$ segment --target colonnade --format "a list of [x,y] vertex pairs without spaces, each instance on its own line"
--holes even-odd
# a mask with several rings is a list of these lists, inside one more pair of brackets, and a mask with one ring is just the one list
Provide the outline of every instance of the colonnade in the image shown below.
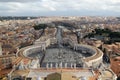
[[[62,62],[60,63],[55,63],[55,67],[54,68],[68,68],[68,63],[65,63],[63,67],[63,63]],[[47,69],[52,68],[53,68],[53,64],[54,63],[46,63],[46,67]],[[69,68],[76,68],[76,63],[71,63]]]

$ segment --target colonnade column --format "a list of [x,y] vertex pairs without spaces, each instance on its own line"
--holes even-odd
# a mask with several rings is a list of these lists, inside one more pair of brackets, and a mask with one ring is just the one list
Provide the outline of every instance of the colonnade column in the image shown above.
[[47,62],[46,66],[47,70],[49,68],[49,64]]
[[76,70],[76,63],[74,63],[74,67]]
[[57,62],[55,66],[56,66],[57,69],[58,67],[58,63]]
[[52,62],[50,65],[51,69],[53,66]]
[[65,68],[67,68],[67,63],[65,63]]

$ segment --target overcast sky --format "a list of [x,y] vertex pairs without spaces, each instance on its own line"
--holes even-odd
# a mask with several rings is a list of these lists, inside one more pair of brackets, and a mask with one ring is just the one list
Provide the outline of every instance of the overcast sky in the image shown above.
[[120,0],[0,0],[0,16],[120,16]]

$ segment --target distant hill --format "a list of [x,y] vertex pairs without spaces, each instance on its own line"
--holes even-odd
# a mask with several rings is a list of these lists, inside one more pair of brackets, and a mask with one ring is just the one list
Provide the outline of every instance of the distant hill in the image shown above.
[[24,17],[20,16],[21,17],[17,16],[19,17],[15,16],[17,17],[7,16],[1,16],[0,19],[0,21],[7,20],[25,20],[32,19],[36,19],[38,17],[34,17],[22,16]]

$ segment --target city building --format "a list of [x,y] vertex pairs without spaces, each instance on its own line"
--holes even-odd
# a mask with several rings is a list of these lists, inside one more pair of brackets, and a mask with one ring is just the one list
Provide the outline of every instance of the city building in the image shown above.
[[2,44],[0,42],[0,57],[2,54]]

